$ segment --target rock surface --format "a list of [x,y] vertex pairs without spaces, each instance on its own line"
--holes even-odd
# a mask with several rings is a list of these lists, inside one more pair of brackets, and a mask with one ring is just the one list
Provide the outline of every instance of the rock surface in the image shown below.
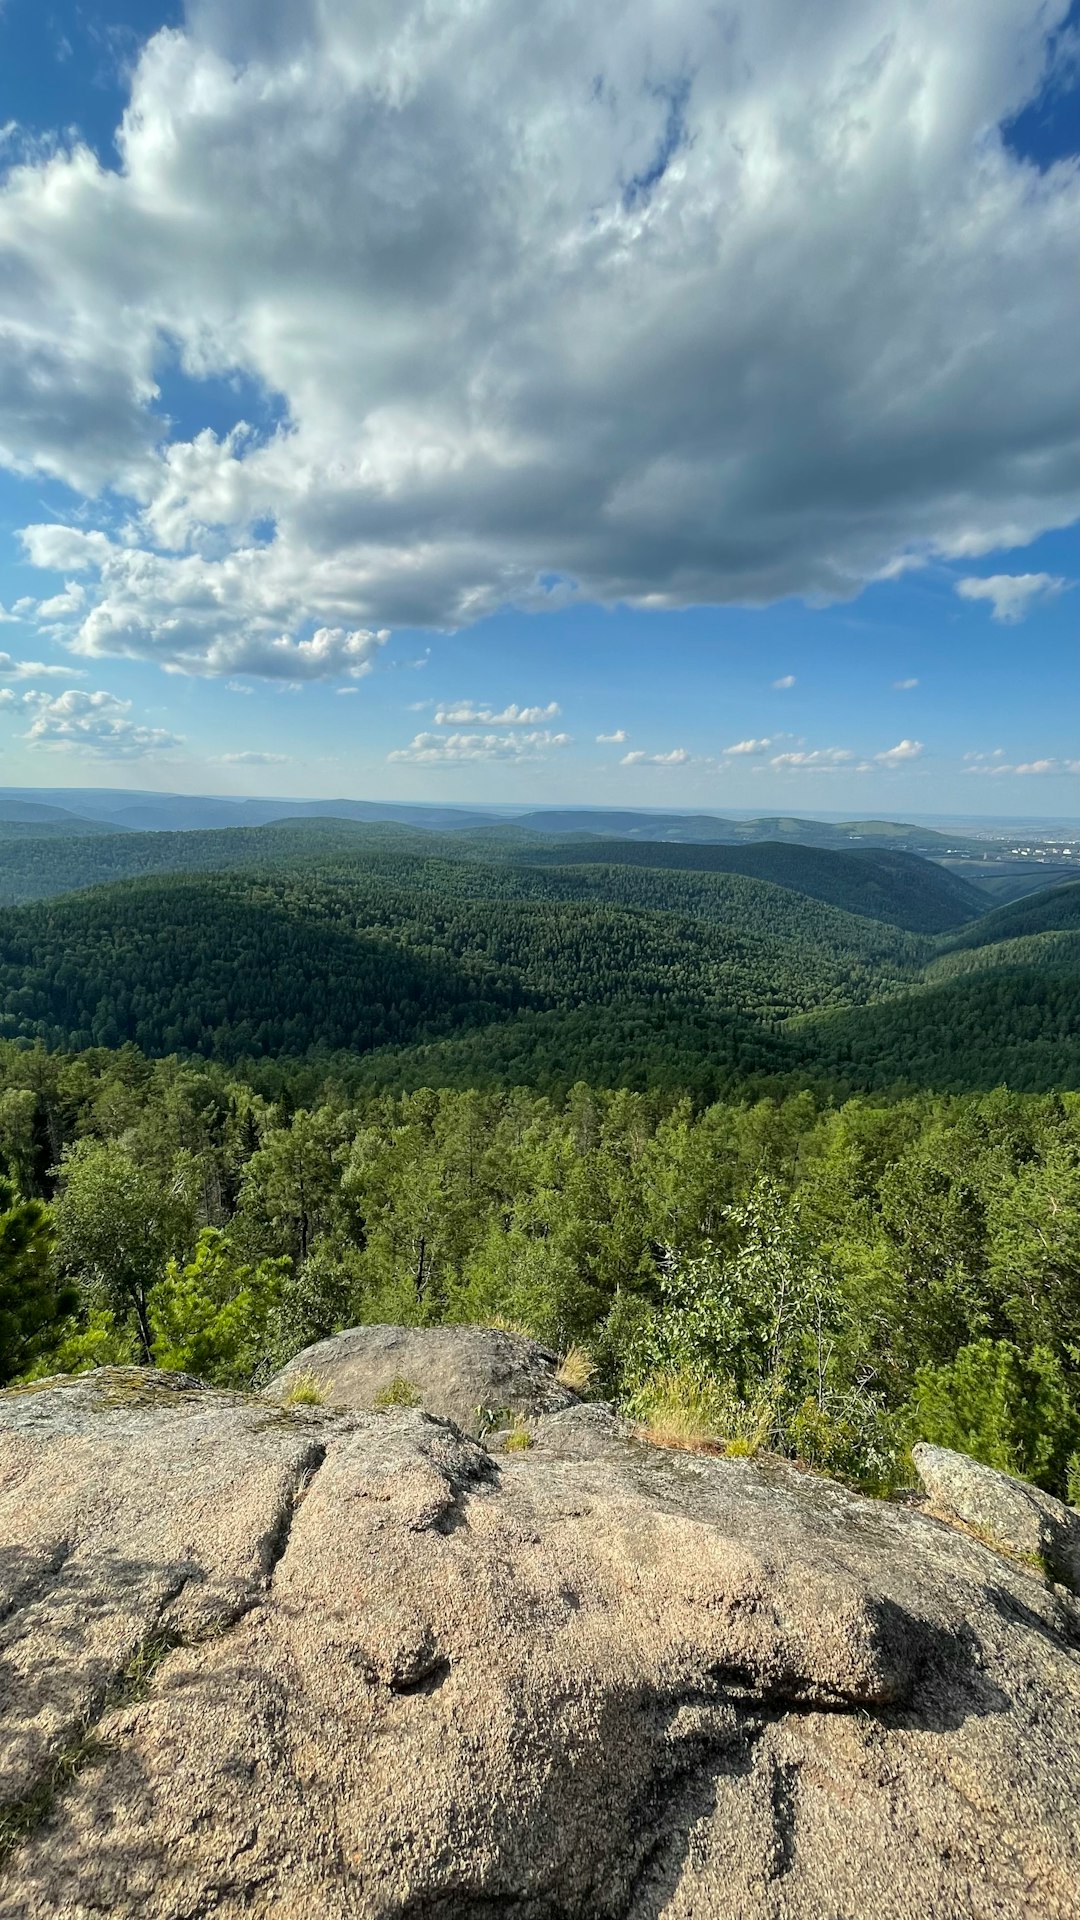
[[672,1453],[636,1441],[610,1415],[584,1405],[538,1422],[532,1449],[500,1460],[422,1412],[287,1411],[171,1377],[116,1370],[0,1395],[0,1782],[11,1846],[0,1887],[0,1920],[480,1920],[757,1920],[1075,1920],[1080,1913],[1080,1611],[1028,1571],[913,1508],[874,1503],[787,1467]]
[[325,1384],[327,1400],[339,1407],[368,1411],[399,1380],[414,1386],[425,1412],[453,1421],[466,1433],[476,1436],[488,1423],[480,1414],[533,1416],[560,1410],[578,1401],[577,1395],[557,1382],[558,1356],[534,1340],[503,1330],[475,1326],[422,1328],[376,1325],[351,1329],[310,1346],[294,1358],[265,1388],[266,1397],[280,1402],[299,1375],[312,1372]]
[[917,1470],[934,1511],[975,1528],[1008,1553],[1039,1562],[1051,1577],[1080,1594],[1080,1514],[1041,1489],[954,1451],[920,1441],[911,1451]]

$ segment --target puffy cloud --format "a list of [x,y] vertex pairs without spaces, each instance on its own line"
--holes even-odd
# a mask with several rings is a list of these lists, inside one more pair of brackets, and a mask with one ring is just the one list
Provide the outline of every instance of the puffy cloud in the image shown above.
[[796,684],[796,677],[792,674],[788,674],[778,678],[771,683],[774,690],[788,690]]
[[79,613],[84,605],[86,598],[86,589],[80,582],[66,582],[63,592],[47,598],[39,602],[36,611],[36,619],[40,625],[63,621],[68,617]]
[[438,726],[475,724],[520,726],[540,724],[560,716],[560,705],[554,701],[545,706],[520,707],[512,703],[500,711],[495,711],[489,706],[477,706],[465,700],[437,710],[433,719]]
[[924,750],[921,742],[909,739],[903,739],[891,748],[874,755],[878,764],[885,766],[896,766],[904,764],[921,757]]
[[297,638],[310,598],[307,580],[291,570],[292,562],[284,549],[249,546],[232,549],[221,558],[157,553],[60,525],[31,525],[20,536],[28,558],[37,565],[75,571],[96,570],[98,590],[84,615],[70,627],[68,643],[75,653],[96,658],[125,655],[153,659],[168,672],[217,676],[247,674],[289,681],[315,680],[347,674],[357,678],[369,672],[389,633],[344,625],[356,611],[357,600],[346,577],[328,560],[321,569],[321,601],[341,618],[343,624],[317,627],[308,637]]
[[725,754],[733,756],[755,756],[766,752],[773,744],[773,740],[769,737],[762,738],[749,738],[735,743],[722,750]]
[[918,687],[920,683],[918,677],[907,677],[909,678],[900,679],[893,682],[893,689],[903,691],[913,690]]
[[646,765],[662,767],[687,765],[691,762],[691,756],[685,748],[679,747],[665,753],[648,753],[643,750],[633,750],[622,757],[620,764],[624,766],[635,766]]
[[128,719],[132,703],[104,691],[65,690],[62,694],[24,693],[23,704],[34,716],[24,737],[30,746],[55,751],[72,751],[110,760],[130,760],[154,755],[182,745],[179,737],[165,730],[142,726]]
[[[7,170],[0,190],[0,462],[133,502],[123,550],[89,549],[81,650],[140,654],[191,672],[275,672],[308,632],[375,636],[383,626],[460,624],[509,602],[552,606],[574,595],[649,606],[843,596],[930,553],[975,556],[1075,519],[1080,505],[1080,364],[1073,338],[1080,171],[1065,162],[1042,175],[1012,154],[999,131],[1039,90],[1069,0],[820,0],[738,0],[719,11],[688,0],[613,0],[578,8],[486,0],[334,8],[307,0],[272,9],[200,0],[181,28],[158,32],[135,63],[115,171],[83,148],[46,150]],[[190,378],[243,374],[277,402],[277,429],[175,437],[157,407],[156,374],[167,356]]]
[[470,733],[437,734],[429,732],[417,734],[407,747],[394,750],[387,756],[390,761],[420,764],[450,764],[483,761],[520,761],[543,759],[550,750],[565,747],[571,743],[571,736],[564,733],[554,734],[545,729],[528,732],[512,732],[501,735]]
[[1020,622],[1037,602],[1057,598],[1071,583],[1065,579],[1044,573],[1028,573],[1017,575],[1000,574],[987,577],[967,577],[956,582],[956,593],[969,601],[985,600],[991,603],[992,617],[998,622],[1012,624]]
[[79,670],[59,665],[46,664],[38,661],[16,660],[9,653],[0,651],[0,679],[17,680],[38,679],[44,677],[53,677],[76,678],[81,677]]
[[629,737],[626,730],[620,728],[608,733],[599,733],[596,737],[596,744],[624,744]]

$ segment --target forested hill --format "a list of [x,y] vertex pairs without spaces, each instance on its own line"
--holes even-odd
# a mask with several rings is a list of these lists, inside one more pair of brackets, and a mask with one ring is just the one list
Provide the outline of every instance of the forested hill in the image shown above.
[[805,845],[764,842],[747,846],[715,846],[596,839],[536,847],[524,843],[514,857],[529,864],[608,864],[742,874],[794,889],[850,912],[922,933],[940,933],[957,927],[986,912],[987,899],[976,886],[919,855],[891,849],[828,850]]
[[1053,887],[991,911],[949,943],[949,951],[982,947],[1021,938],[1080,930],[1080,880]]
[[[706,850],[785,875],[784,884],[746,872],[683,865],[701,849],[621,847],[616,861],[605,843],[561,843],[575,860],[550,865],[550,845],[501,830],[482,849],[404,828],[307,821],[295,826],[68,843],[118,860],[192,841],[183,857],[234,861],[228,870],[155,874],[0,911],[0,1036],[80,1047],[134,1043],[150,1055],[177,1053],[233,1061],[348,1059],[344,1072],[389,1085],[522,1083],[559,1089],[582,1077],[600,1085],[682,1089],[707,1097],[768,1083],[845,1090],[913,1085],[962,1089],[1008,1082],[1023,1089],[1080,1084],[1080,885],[1055,889],[932,939],[866,915],[878,885],[946,907],[966,890],[935,867],[925,893],[917,857],[781,847]],[[858,875],[863,912],[848,912],[812,892],[813,882],[849,900]],[[658,851],[675,858],[669,867],[641,863]]]
[[688,1014],[720,1018],[726,1033],[733,1014],[771,1025],[797,1012],[858,1002],[910,980],[932,950],[926,941],[743,876],[667,874],[611,868],[534,870],[430,861],[343,871],[178,876],[131,882],[0,913],[0,1031],[80,1046],[134,1041],[147,1052],[200,1052],[225,1058],[414,1043],[509,1017],[514,1011],[681,1008]]
[[134,833],[5,842],[0,848],[0,905],[18,904],[116,880],[158,873],[355,865],[389,871],[401,865],[432,859],[530,866],[607,865],[691,872],[740,874],[783,886],[851,913],[922,934],[955,929],[986,909],[978,888],[921,856],[887,848],[831,850],[796,844],[763,843],[745,847],[628,840],[542,838],[517,826],[501,826],[478,833],[437,834],[399,825],[302,820],[257,827],[170,833]]

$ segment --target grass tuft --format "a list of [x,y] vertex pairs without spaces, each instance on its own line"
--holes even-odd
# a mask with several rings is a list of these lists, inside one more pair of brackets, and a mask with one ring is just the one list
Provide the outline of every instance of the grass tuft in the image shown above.
[[307,1369],[296,1375],[282,1399],[282,1406],[319,1406],[325,1403],[334,1383],[322,1379],[311,1369]]
[[579,1344],[572,1344],[562,1357],[556,1376],[557,1383],[584,1396],[588,1392],[597,1371],[595,1362],[586,1348]]
[[415,1383],[402,1376],[396,1376],[390,1383],[376,1394],[373,1403],[376,1410],[386,1410],[398,1407],[416,1407],[422,1405],[422,1395]]

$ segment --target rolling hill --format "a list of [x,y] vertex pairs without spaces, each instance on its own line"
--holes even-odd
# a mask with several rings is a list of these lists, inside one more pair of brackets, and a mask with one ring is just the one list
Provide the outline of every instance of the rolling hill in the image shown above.
[[130,1039],[147,1052],[202,1051],[226,1058],[422,1042],[526,1009],[536,1012],[670,1007],[773,1024],[799,1012],[858,1003],[911,980],[933,951],[928,942],[763,881],[738,875],[669,873],[623,868],[537,869],[421,858],[389,849],[382,863],[359,859],[309,869],[151,877],[0,912],[0,1032],[69,1045],[115,1045]]
[[92,840],[56,838],[5,846],[0,853],[0,905],[15,905],[111,881],[154,874],[300,866],[310,869],[340,862],[384,867],[405,857],[502,864],[514,867],[649,868],[690,875],[739,874],[788,888],[851,913],[919,933],[935,933],[959,926],[985,909],[980,891],[928,860],[895,849],[828,849],[766,843],[744,847],[645,841],[542,837],[512,824],[446,834],[395,823],[364,823],[312,818],[261,826],[169,833],[93,834]]
[[738,873],[784,886],[858,915],[922,933],[938,933],[956,927],[985,912],[986,900],[977,888],[918,855],[891,849],[822,849],[799,844],[782,845],[767,841],[748,846],[714,846],[611,840],[575,841],[537,846],[522,845],[513,857],[526,864],[587,864],[634,865],[668,869]]

